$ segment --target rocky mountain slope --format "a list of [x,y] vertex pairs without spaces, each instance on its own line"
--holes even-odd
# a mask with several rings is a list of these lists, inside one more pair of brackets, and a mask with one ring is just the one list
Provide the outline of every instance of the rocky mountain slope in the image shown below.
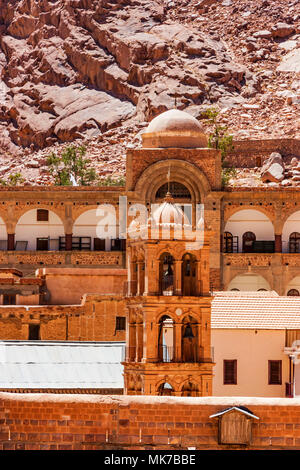
[[10,172],[20,171],[29,183],[45,184],[50,180],[45,167],[45,156],[74,141],[85,142],[90,157],[101,175],[124,173],[125,145],[139,145],[139,133],[153,116],[176,105],[200,119],[204,109],[212,105],[220,109],[221,122],[225,123],[236,138],[300,137],[299,109],[300,105],[300,4],[298,0],[238,0],[83,0],[0,0],[0,177]]

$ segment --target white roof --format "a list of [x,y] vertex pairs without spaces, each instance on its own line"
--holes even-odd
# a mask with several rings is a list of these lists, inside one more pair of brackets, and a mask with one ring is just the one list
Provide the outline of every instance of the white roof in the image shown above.
[[0,389],[78,389],[123,388],[123,381],[122,350],[125,343],[121,342],[74,342],[40,341],[0,341]]
[[222,292],[214,292],[214,298],[212,302],[211,319],[211,329],[300,329],[300,296],[279,296],[275,291],[267,292],[269,291],[253,292],[224,291]]

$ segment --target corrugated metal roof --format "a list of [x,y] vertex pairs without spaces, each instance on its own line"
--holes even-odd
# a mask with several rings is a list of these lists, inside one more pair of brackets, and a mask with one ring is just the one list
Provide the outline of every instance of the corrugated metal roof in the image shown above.
[[43,389],[98,388],[123,388],[123,368],[121,364],[124,342],[71,342],[41,341],[37,342],[29,341],[0,341],[0,389],[16,389],[20,388]]
[[211,328],[216,329],[300,329],[300,297],[278,296],[277,292],[238,292],[215,292],[212,303],[211,320]]

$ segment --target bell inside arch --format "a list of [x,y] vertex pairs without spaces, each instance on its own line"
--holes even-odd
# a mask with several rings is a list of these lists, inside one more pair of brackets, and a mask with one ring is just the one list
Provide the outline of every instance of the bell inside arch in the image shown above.
[[190,324],[186,324],[188,325],[185,328],[185,329],[184,333],[183,338],[194,338],[194,336],[191,325]]

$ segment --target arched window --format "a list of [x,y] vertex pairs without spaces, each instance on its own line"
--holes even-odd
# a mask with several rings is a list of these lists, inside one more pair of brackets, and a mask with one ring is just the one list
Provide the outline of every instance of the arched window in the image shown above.
[[196,295],[196,257],[188,253],[183,256],[182,261],[182,294],[185,296],[192,296]]
[[240,290],[236,288],[232,288],[231,291],[238,291],[239,293]]
[[169,190],[172,195],[174,199],[186,199],[190,200],[191,199],[191,195],[188,189],[182,183],[174,182],[170,182],[169,184],[167,183],[163,184],[158,190],[156,194],[156,199],[163,199],[166,195],[169,188]]
[[168,383],[166,382],[162,384],[158,387],[158,395],[163,396],[168,396],[173,395],[173,387]]
[[245,232],[243,235],[243,252],[247,253],[252,252],[253,252],[253,246],[256,239],[256,235],[252,232]]
[[291,289],[287,292],[287,296],[298,296],[300,295],[298,290],[296,289]]
[[198,325],[196,319],[189,315],[184,318],[182,325],[182,361],[191,363],[198,362],[200,358],[200,352],[198,346]]
[[197,385],[192,383],[193,382],[188,382],[184,384],[181,391],[181,396],[198,396],[199,394],[199,390]]
[[160,291],[161,295],[174,295],[174,258],[168,253],[163,253],[160,258]]
[[159,323],[158,342],[158,354],[159,362],[172,362],[174,354],[174,321],[168,316],[166,315],[161,318]]
[[294,232],[290,234],[289,241],[289,252],[292,253],[299,253],[300,251],[300,233],[296,232]]

